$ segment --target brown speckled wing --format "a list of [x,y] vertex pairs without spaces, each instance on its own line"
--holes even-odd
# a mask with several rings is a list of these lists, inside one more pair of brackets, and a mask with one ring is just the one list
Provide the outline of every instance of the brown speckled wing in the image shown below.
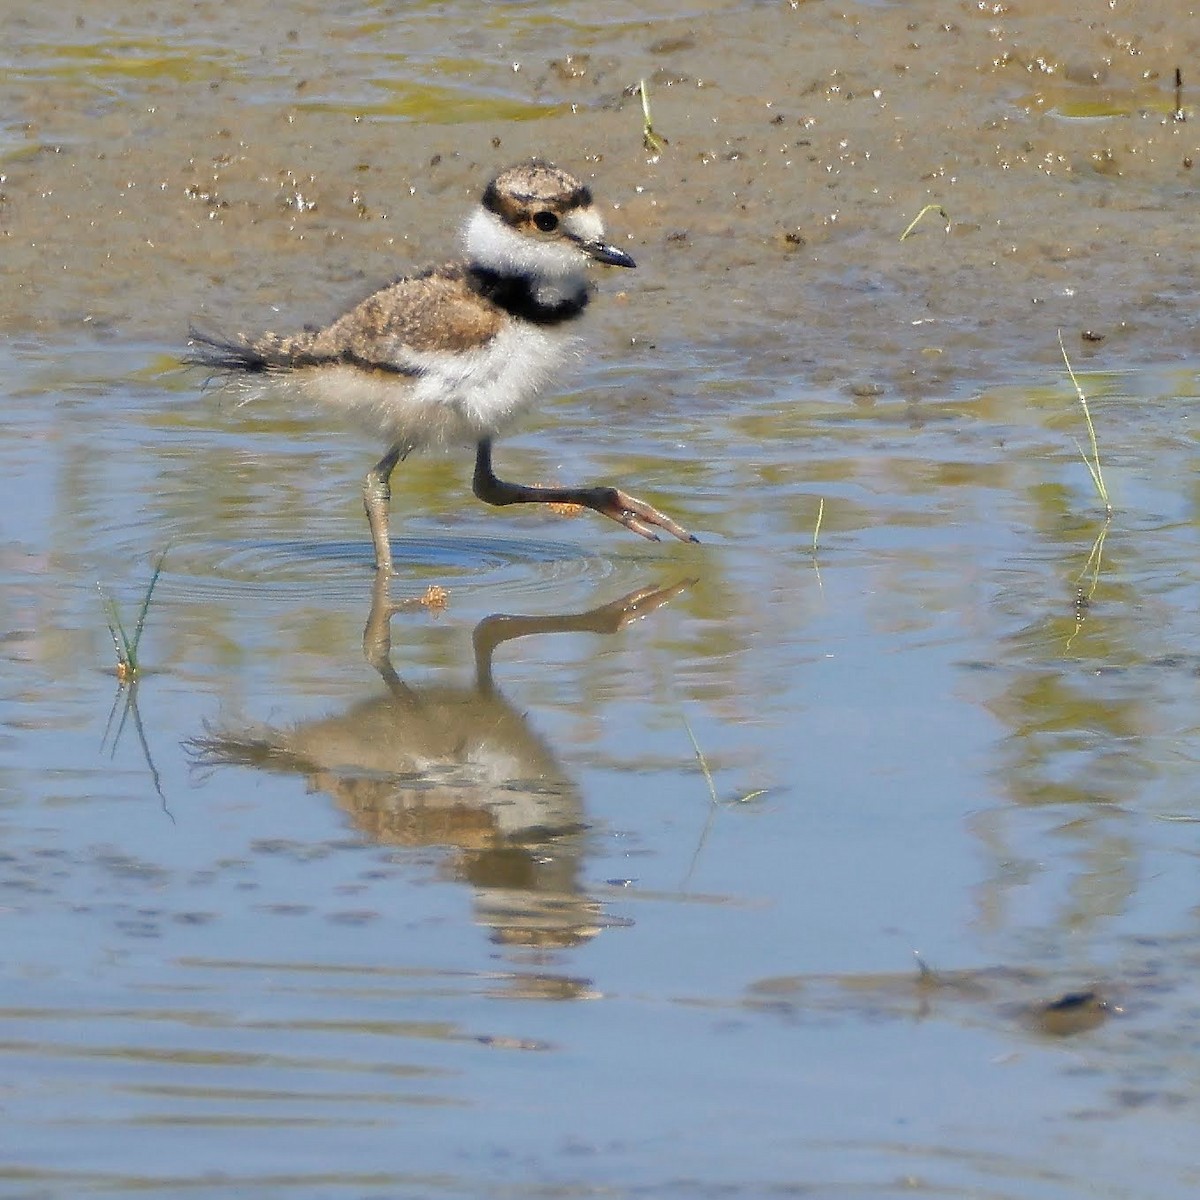
[[318,358],[352,360],[361,365],[403,370],[408,364],[405,352],[462,351],[484,346],[497,334],[507,319],[505,312],[472,289],[462,266],[451,265],[399,280],[375,292],[315,336],[311,352]]

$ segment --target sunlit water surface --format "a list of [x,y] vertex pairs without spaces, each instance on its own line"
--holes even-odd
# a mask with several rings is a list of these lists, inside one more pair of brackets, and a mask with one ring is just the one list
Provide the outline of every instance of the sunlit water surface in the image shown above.
[[[1117,516],[1107,530],[1076,449],[1049,411],[1069,412],[1070,390],[1014,384],[919,407],[868,407],[759,380],[739,410],[615,433],[584,406],[630,383],[627,366],[596,371],[553,415],[590,435],[569,466],[585,474],[643,474],[706,538],[700,548],[641,545],[589,519],[489,512],[466,497],[466,461],[427,459],[397,480],[399,601],[445,586],[445,610],[413,605],[392,618],[391,674],[361,655],[373,577],[356,494],[362,447],[266,408],[232,410],[165,365],[156,348],[26,344],[6,356],[3,441],[3,794],[5,1171],[22,1194],[157,1192],[299,1194],[540,1194],[547,1186],[691,1196],[726,1185],[758,1194],[806,1181],[865,1195],[981,1187],[993,1195],[1095,1195],[1098,1155],[1122,1195],[1147,1121],[1185,1156],[1196,1082],[1195,1009],[1179,994],[1193,942],[1196,538],[1190,433],[1180,414],[1195,380],[1183,372],[1089,379]],[[505,641],[471,635],[491,614],[578,615],[653,587],[667,590],[621,628],[529,628]],[[1125,1012],[1072,1039],[1038,1034],[1029,1006],[1092,985]],[[156,560],[167,551],[141,638],[137,689],[118,689],[100,584],[131,632]],[[551,429],[513,439],[504,453],[531,477],[557,473]],[[921,987],[913,951],[934,971],[982,970],[970,986]]]

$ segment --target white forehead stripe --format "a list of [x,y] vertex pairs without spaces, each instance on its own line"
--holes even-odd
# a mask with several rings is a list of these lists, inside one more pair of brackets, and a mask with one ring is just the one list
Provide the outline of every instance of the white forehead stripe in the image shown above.
[[563,218],[562,223],[566,230],[573,236],[584,242],[600,242],[604,236],[603,222],[594,208],[590,207],[570,211]]

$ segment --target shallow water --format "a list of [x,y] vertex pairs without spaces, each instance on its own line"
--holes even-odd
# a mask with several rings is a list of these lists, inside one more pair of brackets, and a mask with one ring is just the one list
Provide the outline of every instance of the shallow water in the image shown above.
[[[1146,60],[1174,62],[1169,16],[1146,10],[1136,64],[1110,54],[1103,97],[1130,96],[1104,130],[1025,103],[1030,79],[983,72],[984,54],[1075,41],[1077,56],[1054,79],[1078,103],[1121,30],[1064,13],[1004,20],[1000,39],[959,6],[701,6],[683,17],[497,6],[480,27],[453,6],[304,9],[292,37],[265,10],[161,5],[137,42],[138,9],[67,35],[27,15],[0,65],[8,109],[0,222],[12,285],[0,305],[0,913],[7,947],[0,970],[0,1184],[6,1195],[385,1196],[709,1195],[1167,1197],[1194,1195],[1200,1032],[1189,982],[1200,957],[1195,915],[1198,610],[1196,372],[1177,189],[1144,146],[1191,139],[1191,121],[1167,127],[1131,81]],[[593,518],[485,508],[471,499],[466,455],[405,462],[394,482],[395,617],[381,621],[357,482],[380,449],[274,400],[243,406],[177,365],[189,318],[272,324],[319,318],[390,270],[381,248],[410,262],[440,254],[486,158],[535,149],[590,164],[641,269],[600,280],[589,359],[497,455],[501,473],[524,480],[615,478],[700,532],[702,545],[647,544]],[[874,163],[837,150],[839,121],[875,128],[843,95],[797,87],[860,46],[866,74],[907,56],[886,97],[909,124],[940,119],[962,175],[950,239],[933,223],[898,243],[929,179],[904,138],[882,153],[906,218],[872,192]],[[1051,197],[1043,169],[966,160],[980,124],[999,112],[1014,145],[1055,139],[1084,165],[1100,140],[1120,147],[1124,174],[1077,168]],[[755,143],[783,99],[818,113],[803,184]],[[101,587],[130,631],[160,555],[135,688],[118,686]],[[1114,513],[1107,519],[1077,445],[1088,433],[1056,342],[1058,326],[1090,402]],[[670,150],[649,164],[624,85],[668,62],[654,112]],[[409,209],[400,181],[434,154],[435,205]],[[1044,227],[993,229],[986,205],[1046,214]],[[782,49],[757,75],[737,53],[767,31]],[[1061,254],[1070,213],[1112,235]],[[187,191],[216,142],[243,149],[205,170],[209,200]],[[364,162],[366,219],[342,184]],[[755,227],[729,237],[733,186]],[[702,117],[730,127],[712,161]],[[426,110],[403,99],[436,71]],[[843,224],[827,222],[837,174]],[[975,125],[953,107],[971,86]]]

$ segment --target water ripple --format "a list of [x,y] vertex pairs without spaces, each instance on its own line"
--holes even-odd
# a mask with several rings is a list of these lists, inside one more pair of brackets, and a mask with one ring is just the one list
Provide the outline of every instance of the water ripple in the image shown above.
[[[421,593],[432,582],[457,592],[469,589],[486,593],[491,600],[503,595],[509,602],[542,596],[547,590],[588,593],[596,583],[635,572],[618,561],[566,541],[475,536],[455,537],[406,537],[393,540],[393,556],[398,577],[394,589],[398,596],[410,589]],[[334,598],[345,595],[360,596],[364,581],[372,577],[370,546],[362,541],[321,541],[287,539],[195,543],[172,549],[159,585],[163,594],[231,598],[248,590],[292,598]]]

